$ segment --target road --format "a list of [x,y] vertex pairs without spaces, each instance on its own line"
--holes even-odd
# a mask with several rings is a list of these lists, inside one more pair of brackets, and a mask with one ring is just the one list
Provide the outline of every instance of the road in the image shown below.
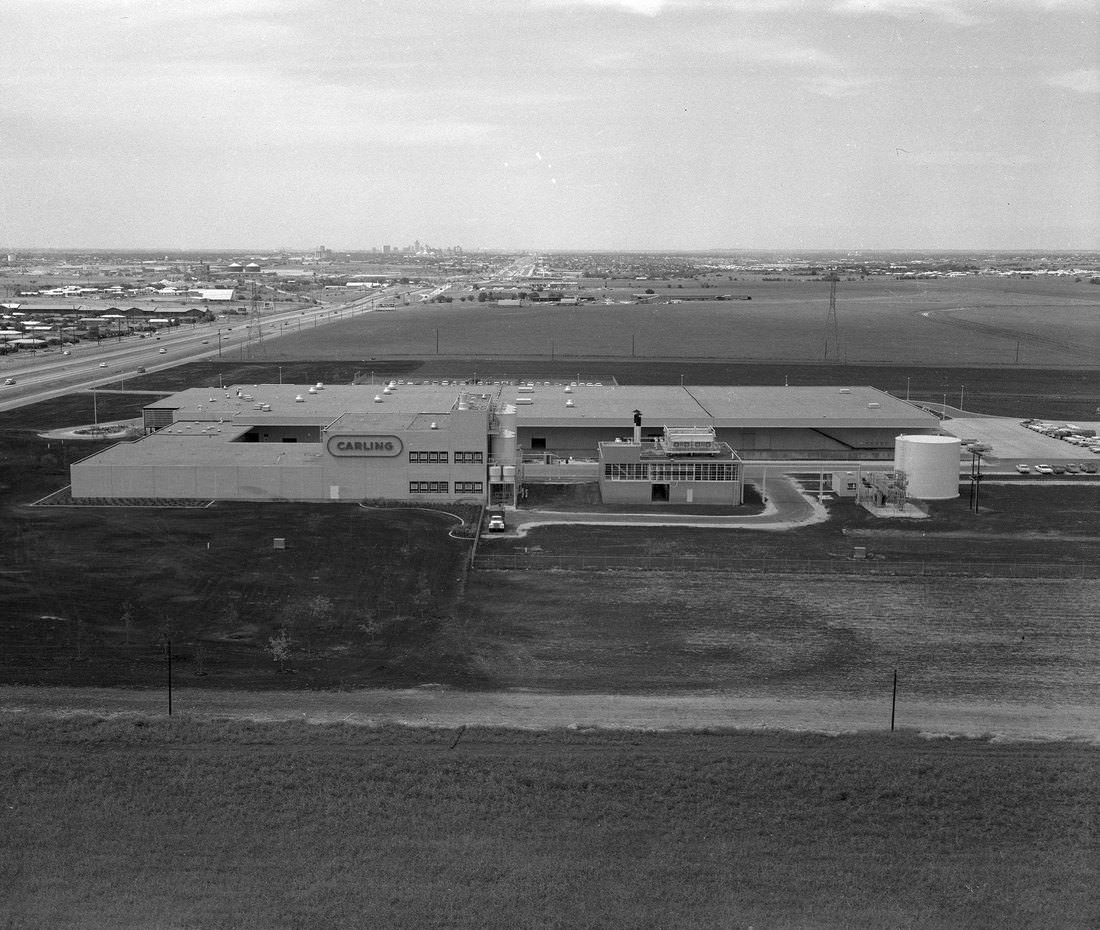
[[[527,691],[469,692],[430,686],[413,689],[340,692],[292,691],[243,692],[176,687],[173,710],[183,718],[242,719],[267,722],[292,721],[316,724],[342,724],[377,727],[389,724],[432,728],[499,727],[526,729],[589,728],[668,731],[705,729],[780,730],[834,734],[889,731],[891,708],[889,691],[873,698],[782,698],[761,694],[714,691],[667,694],[568,694]],[[989,702],[916,699],[901,692],[897,701],[896,726],[929,737],[985,737],[1000,741],[1068,740],[1091,744],[1100,743],[1100,710],[1096,705],[1044,704],[1004,701]],[[0,714],[101,717],[162,717],[166,712],[166,692],[122,689],[0,686]]]

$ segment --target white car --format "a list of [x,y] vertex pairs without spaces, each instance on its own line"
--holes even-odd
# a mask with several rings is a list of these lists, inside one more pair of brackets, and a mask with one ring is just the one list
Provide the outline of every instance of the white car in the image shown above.
[[5,380],[5,385],[15,385],[16,383],[16,379],[10,377]]
[[492,513],[489,517],[487,530],[490,532],[504,532],[506,527],[503,514],[497,513]]
[[106,368],[108,367],[108,363],[104,361],[104,362],[99,363],[98,367],[102,368]]
[[1029,474],[1031,470],[1029,465],[1025,464],[1019,464],[1015,467],[1017,471],[1022,474]]
[[167,349],[162,347],[158,350],[159,354],[165,354],[167,353]]
[[1053,469],[1050,465],[1046,464],[1041,464],[1036,466],[1035,465],[1035,470],[1038,474],[1047,475],[1054,474]]

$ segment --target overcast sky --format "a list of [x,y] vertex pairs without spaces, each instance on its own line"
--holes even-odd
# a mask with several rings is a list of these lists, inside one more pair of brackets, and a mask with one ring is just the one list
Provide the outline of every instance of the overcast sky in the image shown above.
[[0,247],[363,248],[421,240],[436,246],[560,249],[849,248],[1100,249],[1100,4],[1091,0],[316,0],[4,0],[0,101]]

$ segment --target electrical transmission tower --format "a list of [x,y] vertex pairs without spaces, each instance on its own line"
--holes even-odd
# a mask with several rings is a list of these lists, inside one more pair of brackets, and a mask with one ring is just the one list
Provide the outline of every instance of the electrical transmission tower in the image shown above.
[[829,303],[826,319],[824,349],[824,360],[841,361],[841,353],[839,332],[836,309],[836,294],[839,277],[834,271],[824,279],[830,282]]

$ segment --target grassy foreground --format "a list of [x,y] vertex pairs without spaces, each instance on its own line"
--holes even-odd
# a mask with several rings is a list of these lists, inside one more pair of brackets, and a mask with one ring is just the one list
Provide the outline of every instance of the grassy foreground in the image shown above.
[[561,927],[810,927],[1086,927],[1100,924],[1098,811],[1100,807],[1100,750],[1070,745],[1001,746],[984,742],[926,742],[905,734],[835,738],[770,734],[526,733],[490,730],[452,732],[189,720],[51,718],[0,716],[0,927],[8,928]]

